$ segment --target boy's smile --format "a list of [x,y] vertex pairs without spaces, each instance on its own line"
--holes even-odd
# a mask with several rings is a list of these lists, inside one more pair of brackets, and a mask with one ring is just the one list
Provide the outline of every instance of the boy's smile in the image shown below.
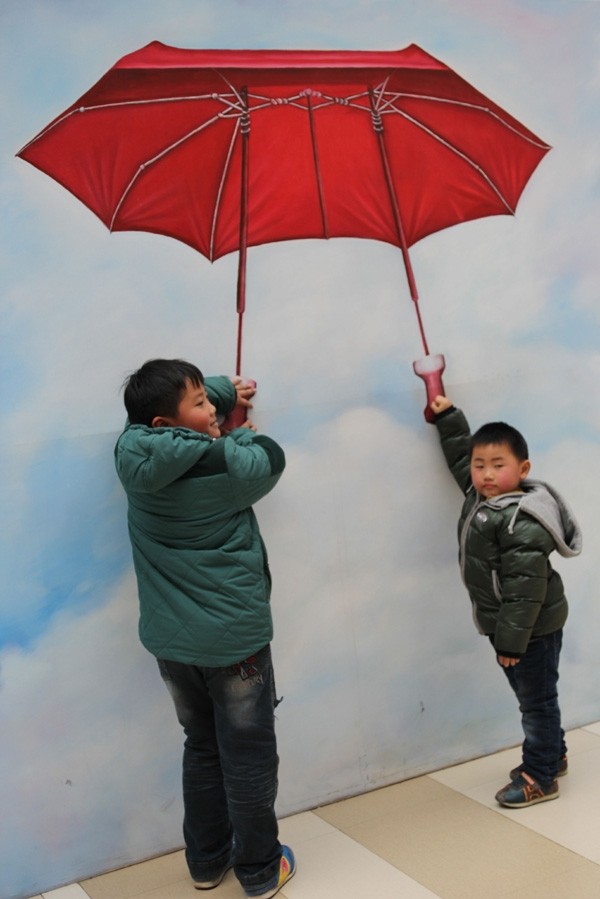
[[476,491],[485,497],[498,496],[519,489],[521,481],[529,475],[530,465],[529,460],[520,461],[514,454],[508,444],[489,444],[474,446],[471,461],[471,478]]

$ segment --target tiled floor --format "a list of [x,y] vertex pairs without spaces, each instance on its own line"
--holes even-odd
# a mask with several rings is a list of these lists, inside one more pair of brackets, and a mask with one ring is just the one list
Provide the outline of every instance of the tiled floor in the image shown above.
[[[569,733],[569,775],[560,780],[561,799],[520,810],[501,809],[494,800],[495,791],[507,781],[507,773],[519,760],[518,750],[509,750],[281,820],[281,840],[292,845],[298,860],[298,873],[278,895],[283,899],[436,899],[600,899],[600,722]],[[178,852],[43,894],[46,899],[188,899],[205,895],[220,899],[242,899],[243,894],[232,872],[228,874],[219,888],[206,894],[195,891],[187,875],[183,854]]]

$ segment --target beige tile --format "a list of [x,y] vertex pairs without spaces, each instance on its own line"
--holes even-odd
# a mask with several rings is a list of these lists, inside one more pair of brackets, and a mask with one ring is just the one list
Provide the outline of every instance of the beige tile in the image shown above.
[[[243,899],[243,893],[240,886],[232,872],[230,871],[216,890],[208,892],[195,890],[188,875],[182,880],[143,891],[135,895],[135,899],[200,899],[200,897],[209,895],[215,899]],[[121,894],[113,894],[112,899],[121,899]]]
[[329,833],[303,842],[297,855],[298,870],[295,876],[283,889],[279,895],[284,899],[356,899],[373,896],[383,899],[438,899],[433,893],[390,864],[340,832],[333,829]]
[[[179,881],[190,880],[183,852],[179,851],[82,881],[81,885],[91,899],[129,899],[129,897],[137,897],[145,891],[164,887]],[[192,887],[192,895],[199,895]]]
[[88,895],[79,884],[74,883],[51,891],[44,892],[42,895],[44,899],[88,899]]
[[[451,786],[462,794],[494,812],[566,848],[595,863],[600,864],[600,841],[598,837],[598,823],[600,819],[600,745],[595,737],[597,748],[573,752],[570,756],[569,774],[559,780],[561,798],[526,809],[506,809],[499,806],[494,799],[501,777],[497,757],[485,760],[486,764],[468,772],[459,772],[454,769],[431,776],[436,780]],[[493,777],[486,783],[483,777],[491,775],[492,769],[498,769]]]
[[[564,873],[548,878],[542,878],[537,882],[529,886],[527,890],[527,899],[565,899],[565,897],[572,897],[572,899],[597,899],[600,895],[600,867],[584,862],[581,866]],[[523,899],[523,892],[520,887],[515,892],[505,893],[505,899]]]
[[596,722],[589,725],[586,725],[583,729],[600,737],[600,722]]
[[[363,805],[364,797],[345,801],[342,812],[335,806],[318,810],[318,814],[337,826],[354,839],[445,899],[496,899],[520,888],[525,896],[529,884],[534,884],[541,879],[564,874],[580,865],[582,860],[569,851],[514,823],[430,778],[419,778],[387,790],[392,801],[377,819],[352,813],[351,804]],[[387,805],[380,796],[379,809]]]
[[308,840],[317,839],[330,833],[335,832],[335,828],[313,812],[304,812],[279,820],[280,833],[279,837],[281,842],[290,845],[294,850]]
[[425,776],[406,781],[315,809],[313,813],[338,828],[345,831],[346,826],[356,823],[376,820],[390,813],[394,813],[401,801],[405,807],[413,802],[420,804],[429,801],[434,802],[439,794],[435,784],[429,777]]

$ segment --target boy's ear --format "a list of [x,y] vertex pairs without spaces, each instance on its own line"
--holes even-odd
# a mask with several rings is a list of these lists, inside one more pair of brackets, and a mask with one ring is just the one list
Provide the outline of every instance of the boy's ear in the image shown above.
[[526,460],[521,463],[521,479],[525,479],[529,474],[531,467],[530,460]]
[[160,416],[156,416],[152,419],[151,426],[152,428],[167,427],[171,426],[169,421],[165,418]]

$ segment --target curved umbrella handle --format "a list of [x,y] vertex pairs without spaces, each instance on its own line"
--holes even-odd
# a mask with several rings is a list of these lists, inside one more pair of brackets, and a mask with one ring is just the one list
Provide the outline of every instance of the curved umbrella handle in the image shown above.
[[412,363],[415,374],[424,380],[426,386],[427,402],[424,412],[424,417],[428,423],[433,423],[435,416],[430,407],[431,402],[439,395],[445,395],[445,392],[441,375],[445,368],[445,357],[441,354],[428,355]]
[[[236,405],[233,409],[221,424],[221,429],[227,433],[235,428],[243,426],[247,419],[247,407],[242,405]],[[243,381],[244,385],[251,386],[256,388],[256,381],[246,377]]]

